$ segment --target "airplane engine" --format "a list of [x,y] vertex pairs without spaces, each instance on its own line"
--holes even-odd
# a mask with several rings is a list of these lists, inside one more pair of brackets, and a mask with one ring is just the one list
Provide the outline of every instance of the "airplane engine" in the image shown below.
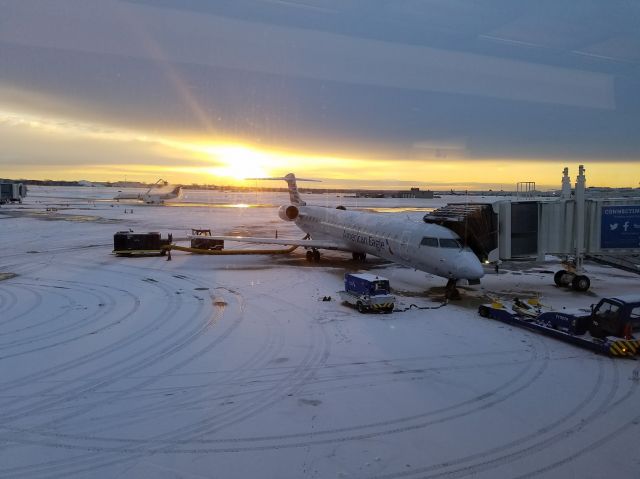
[[281,219],[287,221],[293,221],[299,216],[299,211],[297,207],[293,205],[284,205],[279,208],[278,214]]

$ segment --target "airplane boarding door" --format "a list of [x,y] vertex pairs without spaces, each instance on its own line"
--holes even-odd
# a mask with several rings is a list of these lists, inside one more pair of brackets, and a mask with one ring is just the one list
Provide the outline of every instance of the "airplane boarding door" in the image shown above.
[[401,236],[400,241],[400,251],[399,253],[402,259],[408,259],[408,253],[409,239],[410,235],[409,231],[404,231]]

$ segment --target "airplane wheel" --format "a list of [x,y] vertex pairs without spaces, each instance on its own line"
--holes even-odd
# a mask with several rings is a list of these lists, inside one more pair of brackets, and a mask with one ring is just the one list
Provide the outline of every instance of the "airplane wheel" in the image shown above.
[[353,251],[352,256],[353,260],[359,262],[365,262],[366,258],[366,253],[354,252]]
[[558,270],[554,275],[554,280],[555,284],[559,287],[562,287],[562,279],[563,275],[567,272],[564,270]]
[[314,263],[315,262],[319,262],[320,260],[320,252],[318,250],[314,250],[312,253]]
[[449,300],[457,300],[461,299],[460,293],[459,293],[458,289],[454,287],[455,288],[449,289],[447,290],[445,294],[445,298]]
[[590,280],[587,276],[583,275],[579,275],[574,277],[571,284],[573,289],[580,292],[584,292],[588,290],[590,286]]
[[313,252],[310,250],[309,249],[306,253],[306,258],[309,262],[313,261],[314,257],[313,256]]

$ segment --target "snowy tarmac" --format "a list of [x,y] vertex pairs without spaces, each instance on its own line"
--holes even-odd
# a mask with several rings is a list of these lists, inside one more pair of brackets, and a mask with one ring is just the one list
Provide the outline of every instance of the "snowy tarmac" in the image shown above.
[[[593,284],[588,294],[557,289],[552,280],[559,264],[504,266],[498,275],[489,267],[481,285],[462,289],[462,300],[439,307],[445,280],[374,258],[360,266],[346,253],[324,252],[320,264],[306,262],[302,249],[285,256],[198,256],[174,251],[170,262],[163,257],[123,258],[111,255],[115,231],[157,231],[182,239],[194,228],[211,228],[215,233],[302,238],[302,232],[277,217],[277,207],[288,200],[285,194],[187,191],[180,207],[126,205],[110,201],[117,189],[32,187],[24,204],[0,206],[0,478],[90,477],[95,478],[482,478],[638,478],[640,473],[640,397],[637,361],[608,358],[538,334],[479,317],[476,307],[489,299],[537,296],[552,308],[587,308],[601,297],[638,292],[639,276],[602,265],[586,264]],[[345,272],[364,270],[389,277],[401,310],[413,304],[434,309],[412,309],[387,315],[363,315],[336,300]],[[329,195],[307,195],[310,204],[395,211],[419,222],[425,211],[461,197],[426,200],[341,198]]]

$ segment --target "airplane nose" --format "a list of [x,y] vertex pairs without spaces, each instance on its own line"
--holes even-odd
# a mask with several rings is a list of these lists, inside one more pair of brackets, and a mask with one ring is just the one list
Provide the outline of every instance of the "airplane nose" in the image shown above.
[[474,280],[479,279],[484,276],[484,272],[481,264],[477,257],[472,253],[468,254],[463,259],[458,265],[456,269],[456,277],[459,279],[467,279]]

